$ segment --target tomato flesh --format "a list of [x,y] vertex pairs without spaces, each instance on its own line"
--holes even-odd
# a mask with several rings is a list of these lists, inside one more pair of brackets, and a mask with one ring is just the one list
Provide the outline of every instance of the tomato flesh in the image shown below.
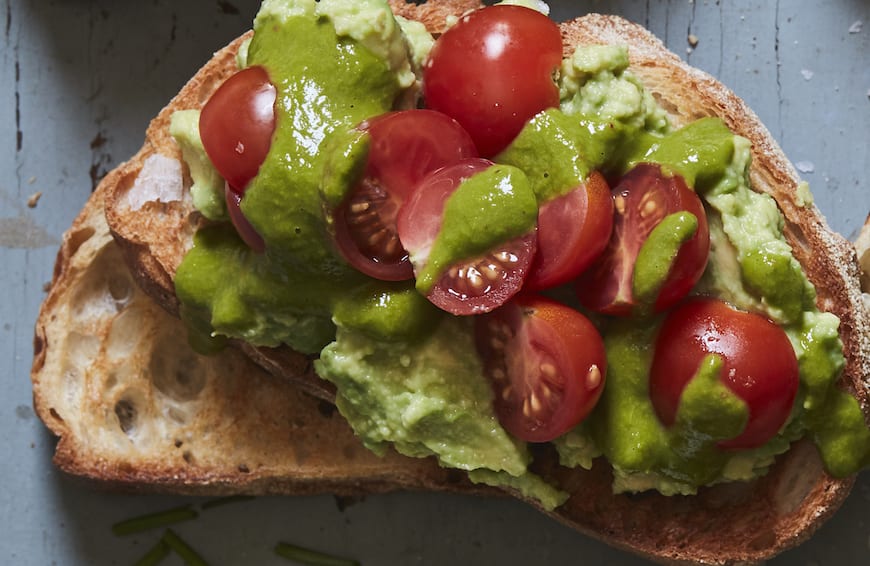
[[343,257],[356,269],[372,277],[383,280],[403,280],[413,278],[413,271],[406,252],[399,239],[396,223],[399,208],[420,181],[430,172],[465,158],[476,157],[477,151],[469,135],[452,119],[443,114],[429,110],[409,110],[386,114],[361,123],[359,129],[368,133],[370,139],[366,167],[361,179],[351,189],[346,198],[333,213],[336,244]]
[[203,108],[200,116],[199,129],[205,151],[214,166],[236,193],[243,194],[250,180],[256,175],[270,148],[275,126],[275,113],[274,108],[277,92],[263,67],[253,66],[240,71],[229,78],[217,89]]
[[613,202],[607,182],[599,172],[593,172],[585,182],[570,192],[544,203],[540,208],[538,218],[537,252],[525,284],[526,290],[543,290],[566,283],[576,278],[605,250],[609,240],[613,223]]
[[589,309],[605,314],[626,316],[635,312],[638,302],[632,291],[634,269],[639,251],[655,227],[666,217],[676,212],[687,211],[698,219],[698,227],[694,235],[682,244],[652,306],[657,313],[665,310],[686,296],[702,275],[706,266],[710,248],[709,230],[703,205],[695,192],[688,188],[680,175],[665,176],[659,165],[639,164],[626,174],[612,190],[615,211],[611,236],[606,249],[588,270],[578,279],[577,292],[580,302]]
[[604,387],[607,367],[603,342],[598,332],[589,320],[576,310],[542,296],[523,294],[497,310],[476,320],[476,345],[484,363],[484,370],[494,390],[494,407],[500,423],[517,438],[531,442],[550,441],[573,428],[589,414],[599,399]]
[[[437,307],[457,315],[471,315],[487,312],[501,305],[521,289],[536,249],[536,235],[533,231],[496,246],[481,256],[460,261],[446,269],[438,278],[426,296]],[[464,180],[494,165],[484,158],[468,159],[438,170],[427,176],[400,210],[397,226],[401,241],[410,254],[415,273],[419,273],[425,266],[431,249],[440,231],[446,201]]]
[[781,429],[791,412],[799,383],[798,365],[794,350],[785,332],[775,324],[759,314],[739,311],[717,299],[692,299],[681,304],[669,313],[660,330],[655,345],[655,352],[650,375],[650,396],[659,419],[668,427],[675,422],[682,392],[697,372],[703,359],[710,354],[719,354],[723,363],[720,380],[749,406],[749,420],[739,436],[717,443],[723,449],[747,449],[763,445]]
[[560,94],[552,76],[561,63],[562,43],[559,28],[550,18],[534,10],[518,6],[501,5],[482,8],[463,17],[436,41],[424,67],[423,78],[423,95],[428,107],[445,113],[456,119],[472,136],[482,156],[493,156],[509,144],[531,117],[544,109],[557,106]]

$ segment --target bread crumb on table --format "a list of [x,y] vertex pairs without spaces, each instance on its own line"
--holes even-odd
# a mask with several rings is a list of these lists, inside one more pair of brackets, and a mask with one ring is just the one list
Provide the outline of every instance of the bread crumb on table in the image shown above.
[[27,201],[27,206],[30,208],[35,208],[43,194],[41,191],[37,191],[30,196]]

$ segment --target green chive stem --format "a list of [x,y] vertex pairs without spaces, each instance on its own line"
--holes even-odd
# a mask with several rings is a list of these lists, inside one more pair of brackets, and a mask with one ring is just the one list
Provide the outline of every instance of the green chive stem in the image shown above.
[[161,538],[149,551],[136,562],[135,561],[134,566],[155,566],[161,562],[165,558],[169,555],[171,549],[167,543]]
[[233,495],[214,499],[204,502],[201,506],[201,510],[206,510],[232,503],[246,501],[255,499],[255,496],[239,495]]
[[171,547],[173,551],[181,557],[188,566],[208,566],[208,563],[191,547],[185,542],[171,529],[167,529],[164,533],[162,540]]
[[333,556],[313,550],[305,548],[295,545],[281,542],[276,545],[274,552],[281,557],[310,566],[360,566],[360,562],[356,560]]
[[118,536],[122,536],[162,527],[184,521],[194,519],[198,516],[196,511],[186,505],[180,507],[141,516],[119,522],[112,526],[112,532]]

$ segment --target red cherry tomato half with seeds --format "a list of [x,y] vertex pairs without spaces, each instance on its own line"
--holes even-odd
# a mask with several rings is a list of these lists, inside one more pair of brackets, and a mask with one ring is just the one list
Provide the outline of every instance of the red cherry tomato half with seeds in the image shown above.
[[396,224],[398,210],[419,182],[430,172],[463,159],[477,156],[477,151],[471,138],[456,121],[443,114],[429,110],[410,110],[385,114],[362,123],[358,128],[368,132],[370,139],[366,167],[362,177],[334,212],[334,227],[336,244],[343,257],[356,269],[372,277],[383,280],[405,280],[413,277],[413,271],[406,252],[399,239]]
[[502,426],[517,438],[532,442],[550,441],[573,428],[589,414],[596,404],[604,388],[607,364],[602,338],[590,321],[576,310],[539,295],[521,295],[499,309],[477,319],[475,328],[476,344],[484,364],[484,370],[493,387],[495,411]]
[[[503,304],[521,289],[536,249],[536,234],[532,232],[501,244],[478,257],[460,261],[441,274],[428,293],[427,298],[438,307],[456,315],[471,315],[487,312]],[[423,180],[400,211],[397,225],[401,242],[410,253],[415,272],[419,273],[427,262],[430,250],[440,231],[446,201],[465,179],[492,166],[492,162],[479,158],[465,160],[433,172]]]
[[655,227],[669,215],[683,211],[689,212],[697,218],[698,226],[694,235],[682,244],[666,276],[653,306],[656,312],[661,312],[684,298],[704,273],[710,248],[709,231],[703,205],[695,192],[688,188],[680,175],[665,176],[658,165],[639,164],[624,176],[612,190],[615,213],[610,241],[602,254],[578,280],[577,293],[580,302],[589,309],[605,314],[624,316],[631,315],[638,303],[633,291],[634,270],[639,251]]
[[582,273],[605,249],[609,240],[613,223],[613,201],[608,184],[600,173],[594,171],[584,183],[572,191],[545,203],[540,207],[538,219],[537,252],[525,284],[526,290],[543,290],[569,282]]
[[678,306],[668,315],[658,334],[649,382],[650,396],[659,419],[667,426],[674,424],[683,390],[696,374],[704,358],[711,353],[722,357],[721,381],[749,406],[749,419],[743,431],[735,438],[720,442],[718,447],[728,449],[747,449],[763,445],[781,429],[791,412],[799,384],[799,370],[794,350],[785,332],[775,324],[759,314],[738,311],[721,301],[712,299],[692,299]]
[[217,89],[203,108],[200,117],[199,128],[204,148],[210,160],[235,192],[242,194],[250,180],[255,177],[271,146],[271,140],[275,127],[275,113],[274,108],[277,92],[263,67],[253,66],[240,71],[228,79]]
[[544,109],[557,106],[560,94],[552,76],[561,63],[562,41],[558,26],[546,16],[534,10],[519,6],[500,5],[479,9],[463,17],[436,41],[424,67],[423,76],[423,94],[427,107],[443,112],[454,118],[471,134],[482,156],[493,156],[508,145],[531,117]]

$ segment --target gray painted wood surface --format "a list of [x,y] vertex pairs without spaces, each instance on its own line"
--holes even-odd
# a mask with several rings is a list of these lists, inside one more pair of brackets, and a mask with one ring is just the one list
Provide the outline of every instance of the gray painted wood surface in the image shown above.
[[[128,1],[92,0],[4,0],[0,5],[0,149],[0,365],[0,445],[4,450],[0,468],[0,562],[11,564],[130,564],[144,552],[154,537],[114,538],[108,529],[115,520],[175,505],[180,498],[119,496],[95,492],[59,475],[49,463],[54,443],[32,411],[28,376],[32,352],[32,328],[61,236],[101,176],[139,148],[148,121],[212,52],[248,27],[257,5],[253,0]],[[802,172],[834,229],[851,236],[870,210],[867,179],[870,174],[870,3],[861,0],[649,1],[552,2],[554,17],[563,19],[587,10],[619,14],[646,25],[691,63],[722,79],[754,108]],[[287,540],[358,557],[366,564],[636,564],[642,561],[574,533],[518,503],[421,494],[396,494],[368,498],[343,510],[331,497],[265,498],[219,509],[198,521],[177,529],[214,564],[281,564],[270,552],[275,541]],[[843,509],[809,543],[774,560],[773,564],[870,564],[870,477],[865,471]],[[34,209],[26,203],[37,191],[43,195]],[[697,47],[689,50],[688,34],[698,37]]]

